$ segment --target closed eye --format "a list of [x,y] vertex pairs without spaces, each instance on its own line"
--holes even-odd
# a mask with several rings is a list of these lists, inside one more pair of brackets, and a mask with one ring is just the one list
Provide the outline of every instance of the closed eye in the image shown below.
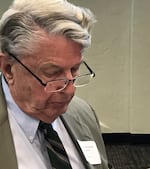
[[47,64],[43,65],[40,69],[40,70],[44,76],[48,78],[52,78],[60,76],[63,72],[63,70],[59,67],[55,65],[51,64]]

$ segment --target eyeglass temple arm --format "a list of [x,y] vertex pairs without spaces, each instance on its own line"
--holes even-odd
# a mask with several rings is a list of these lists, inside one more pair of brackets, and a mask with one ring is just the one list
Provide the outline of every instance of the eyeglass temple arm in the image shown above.
[[84,60],[83,62],[87,68],[93,76],[94,77],[95,77],[95,73],[94,72],[88,65]]
[[45,83],[36,75],[26,66],[13,54],[8,51],[9,50],[6,50],[7,54],[13,58],[19,63],[29,72],[40,82],[43,86],[46,86],[46,83]]

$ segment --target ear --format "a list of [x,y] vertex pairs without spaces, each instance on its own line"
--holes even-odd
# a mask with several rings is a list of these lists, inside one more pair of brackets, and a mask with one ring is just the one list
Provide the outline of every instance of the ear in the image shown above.
[[5,54],[1,52],[0,53],[0,68],[8,83],[9,84],[13,83],[13,74],[12,69],[13,61]]

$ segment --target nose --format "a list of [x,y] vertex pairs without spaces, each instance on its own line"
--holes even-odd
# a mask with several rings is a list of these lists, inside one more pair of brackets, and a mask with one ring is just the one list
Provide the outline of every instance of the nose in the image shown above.
[[73,76],[71,70],[67,70],[65,73],[65,77],[69,80],[71,81],[73,78]]
[[72,75],[71,71],[69,71],[66,73],[66,77],[69,81],[65,89],[64,90],[65,92],[71,95],[74,95],[76,88],[74,85],[74,80],[72,79],[74,79]]
[[71,80],[69,83],[63,91],[63,93],[71,97],[73,97],[75,94],[76,88],[73,84]]

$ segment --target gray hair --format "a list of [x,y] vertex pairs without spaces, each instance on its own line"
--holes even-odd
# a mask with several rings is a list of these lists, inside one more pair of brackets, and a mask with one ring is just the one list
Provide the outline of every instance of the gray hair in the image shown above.
[[42,40],[43,36],[42,32],[46,32],[47,35],[62,35],[73,40],[83,45],[83,47],[87,47],[90,45],[91,37],[91,28],[95,21],[95,17],[89,9],[76,6],[70,3],[65,0],[15,0],[10,7],[3,15],[0,21],[0,50],[4,52],[7,50],[17,54],[17,55],[30,54],[36,50],[36,44]]

